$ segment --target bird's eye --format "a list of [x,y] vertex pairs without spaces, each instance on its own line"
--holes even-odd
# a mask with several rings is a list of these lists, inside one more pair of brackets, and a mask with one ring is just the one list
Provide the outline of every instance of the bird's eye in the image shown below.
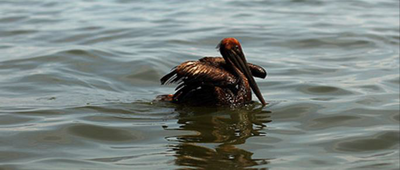
[[239,46],[237,45],[235,45],[235,49],[239,49]]

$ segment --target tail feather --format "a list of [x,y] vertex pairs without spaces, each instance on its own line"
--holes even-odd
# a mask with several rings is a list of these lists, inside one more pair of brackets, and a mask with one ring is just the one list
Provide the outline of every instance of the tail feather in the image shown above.
[[162,85],[167,84],[168,84],[170,79],[176,74],[176,70],[174,68],[174,70],[164,76],[160,79]]

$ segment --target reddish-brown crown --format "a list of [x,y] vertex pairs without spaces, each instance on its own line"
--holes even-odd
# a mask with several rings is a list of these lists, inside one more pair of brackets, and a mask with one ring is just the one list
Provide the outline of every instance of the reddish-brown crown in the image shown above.
[[220,49],[227,50],[233,49],[235,46],[239,46],[237,47],[241,48],[241,46],[238,40],[234,38],[225,38],[220,42],[219,47]]

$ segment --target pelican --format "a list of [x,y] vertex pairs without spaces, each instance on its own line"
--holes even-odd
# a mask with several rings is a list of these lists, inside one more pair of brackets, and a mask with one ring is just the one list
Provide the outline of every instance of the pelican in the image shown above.
[[267,73],[263,68],[255,64],[247,63],[245,56],[242,50],[241,45],[237,39],[233,38],[226,38],[221,41],[217,47],[223,57],[206,57],[202,58],[197,61],[186,61],[173,68],[171,72],[167,74],[160,79],[162,85],[173,83],[179,84],[177,85],[175,94],[161,95],[157,97],[158,100],[167,101],[179,104],[198,106],[223,106],[240,107],[252,102],[252,96],[251,89],[253,91],[263,106],[267,105],[253,77],[265,78]]

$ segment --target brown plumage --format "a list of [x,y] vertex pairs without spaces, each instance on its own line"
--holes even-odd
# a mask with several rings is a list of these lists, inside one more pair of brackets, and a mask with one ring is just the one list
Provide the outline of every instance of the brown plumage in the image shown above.
[[172,69],[170,73],[161,78],[161,84],[177,83],[176,93],[173,95],[164,95],[158,96],[159,100],[169,101],[180,104],[185,104],[199,106],[220,106],[224,105],[231,106],[242,106],[247,103],[251,102],[251,87],[264,106],[265,102],[261,95],[255,82],[253,76],[264,78],[266,77],[266,71],[261,67],[247,62],[241,49],[240,44],[235,38],[225,38],[218,46],[223,57],[206,57],[202,58],[197,61],[188,61],[181,64]]

